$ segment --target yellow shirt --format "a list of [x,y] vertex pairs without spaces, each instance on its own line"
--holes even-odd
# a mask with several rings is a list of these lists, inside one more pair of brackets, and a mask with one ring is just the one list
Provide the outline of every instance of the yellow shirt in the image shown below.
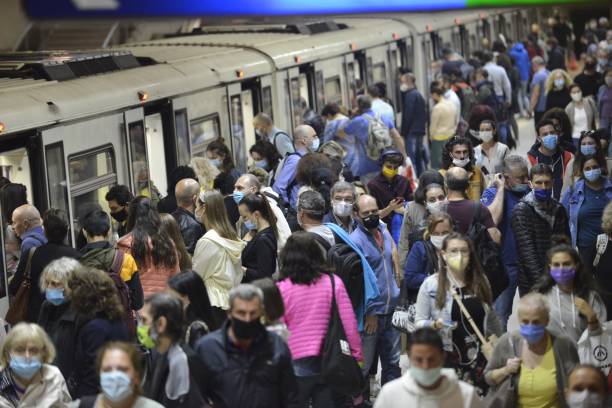
[[533,369],[528,368],[523,364],[521,364],[518,387],[519,408],[559,408],[556,375],[556,368],[551,340],[549,336],[546,351],[540,365]]
[[[474,165],[470,173],[469,182],[469,186],[466,192],[467,198],[475,202],[479,202],[485,186],[483,174],[479,166]],[[444,169],[440,169],[439,172],[443,177],[447,171]]]

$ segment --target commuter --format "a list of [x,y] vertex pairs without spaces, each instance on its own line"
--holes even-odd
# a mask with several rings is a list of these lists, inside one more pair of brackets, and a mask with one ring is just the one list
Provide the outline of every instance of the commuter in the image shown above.
[[408,154],[414,166],[417,175],[420,175],[426,168],[423,145],[423,139],[426,134],[427,112],[427,107],[426,102],[422,94],[416,89],[416,79],[413,73],[405,73],[400,76],[400,90],[402,93],[402,111],[401,132],[406,148]]
[[197,220],[194,215],[196,198],[200,192],[200,186],[198,182],[190,178],[180,180],[176,185],[175,192],[177,207],[172,214],[178,224],[182,238],[189,254],[193,255],[196,243],[206,231],[203,227]]
[[509,153],[510,148],[499,140],[496,122],[489,120],[485,120],[480,123],[479,130],[475,137],[483,142],[474,148],[474,155],[476,168],[480,168],[485,180],[485,185],[489,185],[493,181],[496,170],[503,162]]
[[457,93],[453,88],[451,82],[450,76],[443,75],[441,79],[433,82],[443,90],[443,97],[454,105],[456,114],[455,121],[455,126],[459,125],[461,118],[462,108],[461,101]]
[[490,211],[493,221],[501,233],[501,256],[508,279],[508,286],[495,301],[495,309],[504,330],[506,330],[507,322],[512,310],[513,300],[516,292],[519,269],[519,262],[515,236],[511,226],[512,214],[515,207],[529,190],[528,162],[522,157],[517,155],[510,155],[505,158],[501,166],[500,173],[496,174],[490,187],[484,191],[481,201]]
[[578,142],[579,146],[574,159],[572,177],[571,183],[574,184],[582,175],[582,170],[578,164],[583,160],[584,156],[595,156],[598,162],[606,163],[606,165],[602,169],[602,174],[607,174],[608,170],[606,161],[606,154],[604,147],[607,142],[608,133],[608,129],[600,129],[598,130],[585,132],[581,134]]
[[550,120],[553,124],[558,135],[559,145],[565,150],[574,154],[577,150],[572,137],[573,132],[572,127],[572,123],[564,108],[553,108],[547,111],[546,111],[542,118],[542,121],[546,120]]
[[282,295],[274,280],[270,278],[263,278],[252,282],[252,284],[262,290],[264,297],[264,314],[262,317],[262,322],[268,331],[276,334],[286,342],[288,341],[289,333],[287,326],[284,321],[281,320],[285,313],[285,307]]
[[[426,278],[421,285],[417,296],[415,321],[418,328],[429,327],[440,331],[443,341],[445,350],[449,353],[447,363],[457,371],[460,378],[464,378],[480,389],[480,393],[486,392],[486,384],[481,376],[486,360],[482,351],[488,346],[482,343],[471,323],[477,326],[480,333],[487,339],[492,335],[501,335],[501,328],[498,319],[492,307],[492,295],[490,286],[477,258],[471,241],[460,233],[452,232],[444,240],[442,246],[442,255],[444,263],[439,272]],[[461,299],[462,307],[457,299]]]
[[444,179],[440,173],[434,170],[426,170],[419,178],[418,186],[414,193],[414,200],[408,203],[404,214],[398,246],[399,258],[400,265],[404,265],[410,249],[415,242],[421,240],[427,226],[427,217],[433,213],[446,212],[446,192],[444,186]]
[[48,408],[62,406],[72,400],[66,385],[66,381],[57,367],[51,365],[55,357],[55,348],[48,336],[40,326],[30,323],[19,323],[5,337],[0,347],[0,382],[2,386],[0,390],[0,404],[4,407],[33,407]]
[[612,68],[612,64],[608,56],[610,52],[607,48],[607,43],[602,41],[598,44],[596,52],[597,62],[597,68],[599,72],[604,73],[605,78],[605,72],[607,68]]
[[322,223],[326,212],[325,202],[321,194],[315,191],[305,191],[299,195],[297,219],[300,226],[304,231],[314,234],[316,239],[321,245],[326,252],[336,243],[334,234],[330,228]]
[[272,143],[265,139],[257,140],[256,143],[250,147],[249,152],[252,158],[254,167],[265,170],[269,176],[269,180],[273,179],[277,167],[282,158]]
[[453,220],[449,215],[443,212],[437,212],[430,215],[427,219],[427,227],[421,240],[415,242],[410,251],[403,266],[404,276],[404,285],[409,303],[415,303],[420,286],[427,277],[439,272],[442,265],[442,245],[444,240],[453,230]]
[[382,367],[381,381],[382,385],[400,376],[399,360],[400,354],[400,343],[399,332],[391,325],[391,319],[399,298],[399,288],[395,277],[401,272],[395,269],[396,265],[393,260],[394,243],[384,223],[380,222],[379,211],[376,201],[372,196],[363,195],[358,198],[355,208],[355,217],[359,222],[357,229],[350,236],[355,245],[363,252],[368,263],[372,268],[376,277],[376,283],[380,295],[366,305],[364,330],[361,334],[362,338],[362,350],[364,358],[363,372],[366,377],[374,363],[374,355],[378,352]]
[[608,272],[612,270],[612,244],[609,243],[612,239],[612,203],[608,203],[602,215],[602,229],[603,233],[596,243],[595,248],[597,260],[593,264],[593,271],[594,277],[603,294],[603,299],[606,306],[607,313],[612,317],[612,296],[609,295],[612,293],[612,275]]
[[356,360],[361,360],[361,346],[357,327],[357,323],[350,299],[340,278],[326,272],[326,259],[321,252],[316,241],[309,234],[297,232],[291,236],[281,254],[280,280],[278,284],[285,307],[284,320],[290,333],[288,342],[293,360],[294,371],[297,379],[300,406],[308,406],[310,402],[313,408],[334,406],[332,400],[332,391],[321,378],[322,352],[324,342],[332,315],[332,279],[334,279],[336,305],[347,339],[351,354]]
[[498,102],[501,106],[501,110],[505,115],[497,118],[499,126],[500,138],[504,143],[508,139],[507,116],[507,111],[510,107],[512,103],[512,89],[510,81],[505,69],[497,64],[492,53],[487,51],[483,55],[483,57],[485,64],[483,68],[487,71],[489,79],[493,84],[496,97]]
[[597,62],[595,57],[587,55],[584,61],[584,67],[583,72],[577,75],[574,79],[574,83],[579,86],[582,91],[584,97],[590,97],[595,100],[597,96],[599,88],[603,83],[603,74],[597,71]]
[[254,117],[253,124],[256,133],[259,139],[266,140],[274,146],[282,158],[297,150],[294,146],[292,139],[288,133],[275,127],[272,119],[268,114],[261,112]]
[[402,377],[392,381],[384,386],[378,396],[374,408],[401,408],[409,406],[448,408],[481,408],[482,403],[476,389],[471,385],[457,378],[455,371],[445,367],[446,352],[440,335],[434,330],[429,328],[423,328],[417,330],[408,337],[408,356],[410,360],[410,368]]
[[168,235],[161,228],[161,218],[150,199],[143,196],[138,196],[130,204],[127,225],[128,234],[121,238],[117,243],[116,247],[121,251],[132,256],[136,262],[145,297],[154,292],[165,289],[166,279],[179,271],[179,259],[176,247]]
[[[493,84],[489,79],[489,75],[486,69],[480,68],[474,72],[474,86],[476,94],[475,96],[477,105],[483,105],[488,107],[492,110],[493,114],[490,119],[497,120],[497,118],[505,118],[506,116],[503,104],[499,102],[495,93]],[[473,110],[471,113],[471,117],[475,116]],[[475,123],[469,123],[472,125]]]
[[545,295],[550,306],[550,319],[546,329],[554,335],[568,337],[575,345],[585,329],[594,330],[599,328],[601,323],[607,322],[606,309],[601,297],[595,288],[591,272],[585,268],[577,251],[566,243],[557,243],[553,240],[556,244],[548,251],[546,272],[533,289]]
[[331,169],[334,177],[338,180],[342,180],[350,182],[354,180],[354,178],[350,168],[345,162],[346,151],[342,145],[337,142],[332,140],[321,145],[318,151],[327,157],[331,163]]
[[508,53],[514,60],[514,65],[517,69],[520,75],[520,86],[518,94],[518,102],[521,116],[526,117],[528,116],[529,108],[528,87],[531,71],[531,67],[528,53],[522,42],[516,41]]
[[572,100],[570,93],[570,87],[572,83],[571,78],[567,72],[561,69],[554,69],[546,80],[545,90],[546,88],[546,101],[545,110],[547,111],[553,108],[558,108],[565,109]]
[[20,251],[19,260],[14,277],[8,287],[10,295],[15,296],[19,287],[28,262],[31,258],[37,249],[48,242],[43,230],[41,217],[39,211],[33,206],[29,204],[24,204],[14,209],[11,218],[11,224],[12,230],[20,242],[19,251]]
[[441,68],[441,72],[443,75],[450,76],[453,74],[458,73],[464,78],[468,78],[473,69],[470,64],[466,63],[462,56],[458,53],[449,48],[445,48],[441,50],[444,61]]
[[546,329],[551,315],[549,304],[545,296],[537,293],[530,293],[520,299],[518,307],[518,315],[520,330],[504,334],[497,342],[492,357],[485,370],[485,377],[488,383],[495,389],[511,376],[515,376],[515,395],[518,406],[527,406],[531,407],[540,406],[566,406],[564,391],[568,386],[568,377],[572,369],[579,362],[576,347],[569,338],[562,336],[557,337]]
[[286,206],[295,209],[297,202],[297,195],[299,187],[296,177],[298,164],[304,155],[306,155],[309,151],[316,150],[314,141],[317,140],[316,134],[313,128],[307,125],[299,125],[294,131],[294,140],[295,152],[288,154],[279,165],[273,186],[273,190],[280,195],[280,197]]
[[612,68],[608,68],[603,72],[604,82],[599,89],[597,94],[597,98],[599,114],[599,126],[602,128],[610,129],[612,125]]
[[225,310],[229,308],[228,298],[230,289],[242,281],[243,273],[241,267],[241,254],[245,246],[238,236],[228,219],[222,196],[218,191],[202,192],[197,200],[196,217],[205,225],[207,232],[197,243],[193,258],[193,270],[200,275],[204,282],[216,321],[223,321],[225,317]]
[[58,367],[68,384],[69,391],[74,383],[73,373],[75,362],[74,348],[78,329],[78,324],[75,313],[71,307],[71,296],[68,284],[71,273],[80,267],[80,263],[73,258],[63,257],[49,263],[45,268],[41,276],[39,285],[45,296],[45,300],[42,304],[38,319],[38,323],[49,336],[56,349],[57,353],[53,363]]
[[532,191],[522,198],[515,207],[512,213],[511,225],[515,238],[517,249],[519,267],[518,282],[519,295],[523,296],[532,290],[535,284],[545,272],[546,264],[546,254],[551,246],[551,237],[555,234],[569,236],[568,216],[563,206],[552,197],[553,173],[550,167],[541,163],[533,166],[530,170],[530,186]]
[[[38,283],[44,269],[50,262],[63,257],[69,257],[75,259],[79,259],[81,255],[78,251],[64,244],[68,230],[68,222],[63,211],[56,209],[48,209],[43,216],[43,224],[45,237],[49,242],[37,248],[32,256],[29,273],[30,281],[33,283],[29,295],[26,318],[28,322],[37,322],[41,306],[44,300],[44,293],[40,291]],[[9,285],[9,292],[15,294],[25,278],[25,269],[16,273]]]
[[[214,181],[220,173],[220,170],[212,164],[210,160],[206,157],[194,156],[191,160],[189,165],[195,173],[195,178],[198,182],[200,186],[200,191],[208,191],[212,190],[214,185]],[[176,180],[173,185],[175,185],[180,180]]]
[[119,238],[126,234],[126,223],[128,215],[128,210],[129,204],[132,200],[134,198],[128,187],[124,185],[115,185],[109,189],[105,196],[111,216],[116,223],[114,230],[117,234],[117,238]]
[[114,248],[108,240],[108,236],[110,229],[110,221],[107,214],[101,210],[94,210],[86,215],[82,222],[82,226],[84,234],[87,240],[87,244],[81,249],[81,256],[80,261],[83,265],[98,269],[103,271],[115,273],[121,277],[128,287],[130,302],[133,310],[138,310],[142,307],[144,299],[143,288],[140,279],[140,274],[135,259],[129,254],[125,254]]
[[[515,118],[515,114],[520,112],[518,97],[521,84],[521,79],[520,74],[517,68],[513,66],[512,58],[504,51],[497,56],[497,64],[505,70],[511,84],[511,103],[506,112],[507,122],[512,133],[508,132],[505,143],[509,145],[512,148],[516,147],[516,141],[519,137],[518,130],[518,125]],[[504,117],[502,117],[500,118],[503,122]]]
[[530,106],[530,111],[533,113],[534,121],[536,128],[546,110],[546,104],[547,100],[546,95],[546,85],[551,72],[546,69],[545,63],[542,57],[536,55],[531,61],[534,74],[532,78],[530,91],[531,95]]
[[566,150],[561,146],[559,132],[552,121],[547,119],[542,119],[537,127],[538,134],[536,143],[532,146],[527,155],[531,165],[542,164],[550,166],[553,175],[552,180],[552,195],[555,200],[559,200],[562,192],[568,187],[571,182],[571,177],[573,166],[573,157],[572,153]]
[[174,243],[178,257],[179,265],[179,270],[187,270],[192,268],[192,262],[191,255],[187,250],[185,243],[177,222],[173,215],[164,213],[160,214],[161,224],[161,229],[170,239]]
[[292,357],[287,345],[279,336],[266,330],[260,321],[263,311],[264,300],[262,290],[250,284],[241,284],[230,290],[228,319],[219,330],[215,331],[199,340],[196,345],[196,350],[206,370],[206,375],[200,378],[200,383],[215,406],[262,408],[294,408],[301,407],[298,397],[298,389],[292,365]]
[[355,166],[355,137],[351,135],[339,136],[339,130],[348,124],[349,119],[342,111],[341,107],[335,103],[326,104],[321,113],[326,120],[326,125],[323,137],[323,144],[334,141],[341,145],[345,152],[343,159],[343,161],[350,171],[353,173],[359,169]]
[[162,408],[163,405],[142,396],[141,381],[144,373],[140,351],[133,345],[123,342],[109,342],[102,347],[96,362],[95,370],[100,379],[101,394],[83,397],[69,404],[67,408],[91,408],[98,407],[121,408]]
[[598,128],[599,115],[595,101],[589,97],[584,98],[581,87],[575,84],[570,87],[570,93],[572,100],[565,109],[572,126],[572,138],[576,148],[579,148],[579,143],[580,135],[584,132],[594,130]]
[[601,370],[595,366],[584,364],[577,364],[571,371],[568,380],[568,386],[565,392],[565,399],[570,407],[580,407],[603,408],[609,405],[608,381]]
[[73,380],[75,385],[71,388],[73,397],[79,397],[95,393],[98,388],[95,361],[98,350],[107,342],[118,340],[124,341],[128,340],[128,331],[124,318],[124,310],[119,298],[115,284],[111,278],[104,272],[93,268],[83,267],[75,269],[69,278],[68,285],[71,301],[71,306],[75,313],[79,326],[74,348],[75,360]]
[[221,171],[215,179],[213,183],[213,188],[220,191],[224,195],[231,194],[235,182],[240,175],[240,172],[236,169],[232,155],[228,147],[220,140],[215,140],[207,146],[206,154],[211,163]]
[[331,199],[330,194],[333,184],[338,180],[338,176],[334,172],[333,164],[327,156],[321,153],[309,153],[302,158],[298,164],[296,175],[296,180],[301,187],[298,193],[298,197],[304,189],[310,189],[319,192],[324,199],[326,212],[331,209]]
[[454,135],[456,128],[455,119],[457,115],[457,111],[455,105],[443,97],[443,93],[442,89],[436,86],[431,86],[430,93],[435,104],[432,110],[429,128],[429,135],[431,143],[431,167],[437,169],[441,168],[443,157],[444,147],[448,140]]
[[[193,168],[188,166],[182,165],[184,166],[178,166],[169,173],[167,195],[158,202],[157,209],[160,213],[173,213],[177,207],[175,192],[176,184],[183,179],[190,178],[199,181]],[[127,231],[127,224],[126,226],[126,233]],[[128,212],[129,214],[129,207]]]
[[[404,208],[404,203],[412,200],[412,190],[406,177],[398,174],[398,170],[404,161],[402,154],[396,149],[390,148],[385,150],[381,153],[380,160],[382,167],[381,172],[369,182],[367,186],[370,193],[377,201],[378,208],[381,208],[379,215],[382,221],[392,228],[393,225],[391,221],[397,217],[403,218]],[[397,231],[392,231],[392,236],[399,235],[399,227]],[[401,226],[401,219],[397,226]]]
[[576,162],[576,168],[580,171],[579,178],[571,188],[566,191],[561,201],[569,215],[569,221],[572,245],[578,249],[582,261],[587,271],[591,271],[591,266],[595,257],[595,246],[598,235],[602,233],[601,218],[605,207],[612,199],[612,181],[605,176],[606,162],[602,156],[582,155]]
[[[320,143],[318,135],[323,135],[325,127],[325,122],[322,116],[320,115],[311,107],[309,102],[304,97],[300,97],[299,102],[298,109],[300,109],[302,113],[302,119],[301,123],[310,126],[314,129],[317,136],[316,142]],[[316,148],[312,150],[316,150]]]
[[372,100],[371,104],[371,108],[375,115],[381,118],[384,118],[385,122],[395,123],[395,113],[393,107],[388,103],[383,100],[378,86],[375,84],[367,87],[367,94]]
[[242,282],[248,283],[260,278],[271,277],[276,270],[277,242],[278,231],[276,225],[276,218],[266,197],[260,192],[246,194],[239,204],[239,210],[245,226],[250,233],[244,238],[248,241],[241,255],[243,276]]
[[26,188],[23,184],[9,183],[0,188],[0,206],[2,209],[3,230],[4,234],[3,238],[4,242],[6,272],[8,280],[12,278],[16,272],[21,254],[19,238],[16,235],[12,223],[12,214],[15,209],[23,205],[28,203],[27,198],[27,192]]
[[565,50],[560,46],[557,38],[552,36],[547,39],[546,43],[546,47],[548,59],[547,68],[549,71],[558,70],[566,70],[565,57]]
[[337,181],[332,187],[330,195],[331,195],[331,199],[332,211],[328,212],[323,218],[323,222],[336,224],[349,234],[353,232],[357,226],[357,222],[353,217],[353,207],[356,201],[357,197],[356,189],[354,185],[345,181]]

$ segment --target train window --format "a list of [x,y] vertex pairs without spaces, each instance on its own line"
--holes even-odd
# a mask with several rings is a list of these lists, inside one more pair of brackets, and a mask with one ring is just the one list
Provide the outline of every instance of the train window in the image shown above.
[[262,88],[262,112],[266,113],[268,115],[273,119],[273,105],[272,90],[271,86],[266,86]]
[[339,76],[335,76],[330,78],[325,79],[325,98],[328,103],[335,103],[341,106],[342,102],[342,98],[340,78]]
[[211,142],[220,138],[220,127],[219,118],[217,114],[214,115],[195,119],[190,122],[192,153],[195,156],[204,156],[206,147]]
[[414,40],[412,36],[411,36],[406,39],[406,41],[400,46],[400,50],[402,53],[401,59],[402,61],[399,65],[411,72],[414,72]]
[[111,174],[115,173],[112,150],[110,148],[99,151],[85,155],[72,156],[69,159],[69,173],[71,186],[81,183],[87,182]]
[[300,93],[300,82],[299,78],[291,78],[290,83],[291,100],[293,109],[293,127],[294,127],[302,123],[302,111]]
[[346,70],[346,75],[348,83],[349,101],[351,107],[355,107],[356,95],[356,86],[355,67],[353,61],[345,64]]
[[190,140],[188,118],[186,109],[180,109],[175,112],[175,127],[177,142],[177,153],[178,163],[181,165],[185,165],[189,164],[191,155],[190,154],[190,148],[189,146]]
[[326,100],[326,95],[325,91],[326,85],[324,78],[323,71],[319,70],[315,74],[316,97],[317,103],[315,110],[322,110],[325,104]]
[[135,195],[143,195],[149,197],[151,197],[147,156],[146,138],[144,125],[143,121],[128,123],[129,140],[129,144],[131,159],[131,173],[133,186]]
[[386,83],[386,70],[384,62],[383,62],[375,64],[372,68],[372,79],[373,81],[369,84],[374,84],[380,82]]
[[[145,116],[146,140],[147,155],[149,163],[156,163],[149,168],[149,177],[151,185],[162,191],[167,191],[167,181],[166,162],[164,140],[164,130],[162,124],[162,116],[159,112]],[[177,145],[181,142],[177,134]],[[182,164],[190,164],[188,161]]]
[[[366,84],[369,85],[375,83],[374,75],[373,70],[373,62],[372,57],[367,57],[366,60]],[[384,66],[383,64],[383,68],[384,70]]]
[[230,100],[231,114],[231,134],[232,140],[231,147],[233,151],[235,165],[239,169],[246,170],[246,162],[247,160],[246,153],[244,129],[244,125],[242,103],[242,99],[240,94],[231,96]]
[[[398,65],[399,54],[398,50],[391,50],[389,59],[390,63],[391,77],[399,80],[399,63]],[[390,96],[394,99],[394,103],[397,111],[399,112],[401,108],[399,101],[401,100],[401,96],[400,91],[398,86],[393,86],[393,92]]]

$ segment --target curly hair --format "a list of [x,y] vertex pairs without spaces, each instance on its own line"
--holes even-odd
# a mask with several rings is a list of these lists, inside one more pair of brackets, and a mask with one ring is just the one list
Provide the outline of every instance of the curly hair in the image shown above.
[[448,170],[453,164],[452,151],[455,146],[459,145],[463,145],[467,146],[469,154],[470,163],[464,167],[466,171],[471,171],[473,167],[475,159],[474,155],[474,151],[472,142],[468,138],[459,136],[454,136],[448,140],[444,146],[442,157],[442,168]]
[[554,81],[557,74],[562,74],[564,81],[564,88],[568,88],[573,82],[571,77],[565,70],[561,69],[554,69],[549,75],[545,83],[545,90],[546,94],[553,90],[554,86]]
[[114,281],[105,272],[91,267],[81,266],[74,271],[68,281],[68,286],[70,290],[71,304],[74,311],[87,319],[92,319],[98,317],[104,317],[111,321],[118,321],[124,319],[124,308],[120,301]]

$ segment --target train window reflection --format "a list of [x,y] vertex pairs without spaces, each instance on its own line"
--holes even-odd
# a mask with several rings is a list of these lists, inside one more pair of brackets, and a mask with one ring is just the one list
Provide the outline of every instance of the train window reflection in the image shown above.
[[266,113],[268,115],[273,119],[273,110],[272,105],[273,107],[272,91],[271,86],[266,86],[262,88],[262,112]]
[[135,195],[143,195],[152,198],[149,185],[149,172],[147,158],[146,140],[143,121],[136,121],[138,122],[133,122],[128,125],[129,137],[129,143],[131,155],[131,161],[132,179]]
[[175,112],[175,124],[177,140],[177,149],[178,163],[182,165],[188,165],[190,160],[190,154],[189,143],[190,139],[188,122],[187,109],[182,109]]
[[192,151],[192,155],[197,156],[204,156],[206,147],[210,143],[220,137],[220,127],[218,115],[214,115],[195,119],[190,122],[190,124]]
[[330,78],[325,79],[325,98],[328,103],[333,103],[342,104],[342,96],[341,91],[340,76],[335,76]]
[[108,149],[83,156],[79,156],[69,159],[69,168],[70,180],[72,184],[80,183],[106,175],[115,172],[112,156],[112,151]]

